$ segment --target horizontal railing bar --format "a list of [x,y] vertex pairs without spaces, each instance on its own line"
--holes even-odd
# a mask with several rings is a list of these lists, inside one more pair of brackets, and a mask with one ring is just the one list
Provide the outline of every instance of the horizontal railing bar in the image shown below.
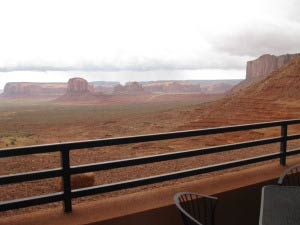
[[287,140],[291,140],[300,139],[300,134],[291,134],[293,135],[288,135],[287,138]]
[[67,143],[55,143],[57,144],[52,144],[38,145],[22,147],[10,148],[0,149],[0,158],[17,156],[28,155],[38,154],[56,152],[66,149]]
[[296,154],[300,154],[300,149],[293,149],[286,152],[287,157],[288,156],[295,155]]
[[52,144],[33,146],[13,148],[4,149],[0,150],[0,157],[7,157],[32,154],[43,153],[65,150],[73,150],[77,149],[110,146],[125,144],[130,144],[142,142],[147,142],[189,137],[221,133],[241,131],[254,129],[258,129],[271,127],[280,126],[284,124],[288,125],[291,124],[300,124],[299,118],[294,120],[286,120],[269,122],[249,124],[237,125],[220,127],[208,128],[194,130],[180,131],[165,133],[152,134],[136,136],[123,137],[103,139],[90,140],[84,141],[71,142]]
[[278,158],[283,155],[281,153],[275,153],[271,154],[255,157],[239,160],[218,164],[197,168],[175,172],[154,176],[143,178],[130,180],[108,184],[72,190],[72,198],[82,197],[90,195],[98,194],[115,191],[123,189],[136,187],[150,184],[172,180],[201,174],[231,168],[251,164],[256,163],[273,159]]
[[57,168],[53,169],[37,171],[22,173],[15,174],[9,175],[4,175],[0,176],[0,185],[4,185],[8,184],[17,183],[28,181],[39,180],[44,179],[57,177],[62,176],[62,174],[63,170],[60,168]]
[[201,155],[216,153],[225,151],[230,150],[237,150],[243,148],[251,147],[280,142],[282,139],[282,137],[276,137],[272,138],[250,141],[237,143],[225,145],[215,146],[199,149],[181,151],[161,154],[135,158],[119,160],[110,161],[98,163],[89,164],[76,166],[71,166],[71,173],[73,174],[96,171],[112,169],[124,167],[144,164],[165,161],[194,156]]
[[9,210],[22,208],[32,206],[50,203],[55,202],[62,201],[63,197],[63,193],[61,192],[56,192],[58,193],[54,193],[45,195],[36,196],[27,198],[23,198],[14,200],[0,202],[0,211],[5,211]]

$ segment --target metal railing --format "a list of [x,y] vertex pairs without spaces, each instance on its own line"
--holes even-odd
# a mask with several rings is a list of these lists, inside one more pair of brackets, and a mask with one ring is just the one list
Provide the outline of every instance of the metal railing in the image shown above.
[[[72,212],[72,199],[91,195],[103,193],[150,184],[191,176],[246,165],[278,158],[280,159],[280,164],[285,165],[287,156],[300,153],[300,149],[294,149],[287,151],[287,140],[300,139],[300,134],[288,135],[288,125],[300,124],[300,120],[285,120],[279,121],[220,127],[164,133],[126,137],[92,140],[43,145],[3,149],[0,149],[0,158],[28,155],[41,153],[60,152],[61,156],[61,168],[57,168],[16,174],[0,176],[0,185],[4,185],[29,181],[39,180],[49,178],[62,177],[63,191],[49,194],[32,197],[0,202],[0,211],[4,211],[54,202],[63,201],[64,205],[64,212]],[[140,157],[89,164],[73,166],[70,165],[70,151],[78,149],[99,147],[165,140],[223,133],[265,128],[281,127],[281,136],[249,141],[203,148]],[[274,143],[280,143],[280,152],[269,154],[233,161],[201,167],[135,179],[119,182],[95,186],[71,190],[71,175],[76,174],[95,171],[99,171],[138,165],[189,157],[215,153],[239,149],[264,145]]]

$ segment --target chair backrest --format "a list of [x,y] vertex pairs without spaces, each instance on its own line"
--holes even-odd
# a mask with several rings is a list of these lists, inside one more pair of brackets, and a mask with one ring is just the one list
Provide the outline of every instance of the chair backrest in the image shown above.
[[174,197],[174,201],[181,214],[183,221],[185,225],[214,225],[214,219],[217,199],[216,197],[201,195],[196,193],[186,192],[179,192],[181,193],[177,193]]
[[278,181],[279,186],[280,185],[291,186],[300,186],[300,165],[296,165],[291,167],[290,167],[286,170],[284,172],[280,177]]

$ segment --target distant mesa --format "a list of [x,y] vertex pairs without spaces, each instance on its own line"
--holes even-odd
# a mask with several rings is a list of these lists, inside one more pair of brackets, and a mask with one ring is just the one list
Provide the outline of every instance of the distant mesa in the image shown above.
[[171,81],[167,81],[145,82],[143,86],[146,92],[161,93],[195,93],[214,94],[218,94],[228,92],[232,87],[240,82],[240,80],[179,80],[175,81],[169,80]]
[[70,100],[73,101],[89,101],[90,99],[102,101],[103,97],[111,97],[116,96],[117,98],[123,95],[124,97],[144,95],[145,94],[171,94],[186,93],[217,94],[226,92],[233,86],[239,82],[239,80],[179,80],[155,81],[133,82],[129,82],[122,86],[119,82],[109,81],[97,81],[91,82],[79,77],[69,79],[68,83],[45,83],[23,82],[10,82],[5,85],[3,92],[0,96],[10,98],[34,98],[36,97],[41,98],[56,99],[66,101]]
[[11,82],[7,83],[2,91],[0,89],[0,94],[2,97],[13,98],[32,98],[39,97],[56,98],[63,95],[76,96],[84,95],[88,93],[94,93],[113,94],[113,89],[115,85],[120,84],[117,82],[98,81],[89,83],[84,79],[77,77],[70,79],[68,83],[48,83],[26,82]]
[[246,75],[246,79],[253,79],[266,76],[273,72],[275,70],[279,68],[290,61],[293,57],[297,55],[300,56],[300,52],[295,54],[287,54],[278,56],[267,54],[260,56],[259,58],[252,61],[248,61],[247,64]]
[[145,94],[145,91],[142,85],[143,84],[141,84],[137,82],[129,82],[124,85],[124,86],[120,84],[114,87],[114,89],[113,93],[118,95],[123,94],[128,95],[132,95]]
[[51,96],[57,96],[61,95],[66,92],[67,87],[66,83],[43,83],[23,82],[10,82],[5,85],[2,96],[7,97],[30,97]]
[[159,82],[149,83],[144,85],[144,89],[148,92],[154,92],[173,93],[179,93],[188,92],[186,93],[195,92],[202,92],[200,85],[201,84],[194,84],[190,82],[178,81],[163,81]]

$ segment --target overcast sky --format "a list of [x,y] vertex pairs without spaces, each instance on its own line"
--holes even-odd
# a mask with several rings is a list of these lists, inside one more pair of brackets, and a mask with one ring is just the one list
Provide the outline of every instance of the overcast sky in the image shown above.
[[200,0],[99,0],[47,0],[0,0],[0,89],[7,81],[65,81],[72,76],[81,76],[90,80],[117,80],[124,82],[131,80],[184,79],[224,79],[245,78],[246,61],[253,59],[262,54],[268,53],[276,55],[280,54],[300,52],[300,4],[295,0],[253,0],[249,1],[233,0],[209,0],[204,1]]

